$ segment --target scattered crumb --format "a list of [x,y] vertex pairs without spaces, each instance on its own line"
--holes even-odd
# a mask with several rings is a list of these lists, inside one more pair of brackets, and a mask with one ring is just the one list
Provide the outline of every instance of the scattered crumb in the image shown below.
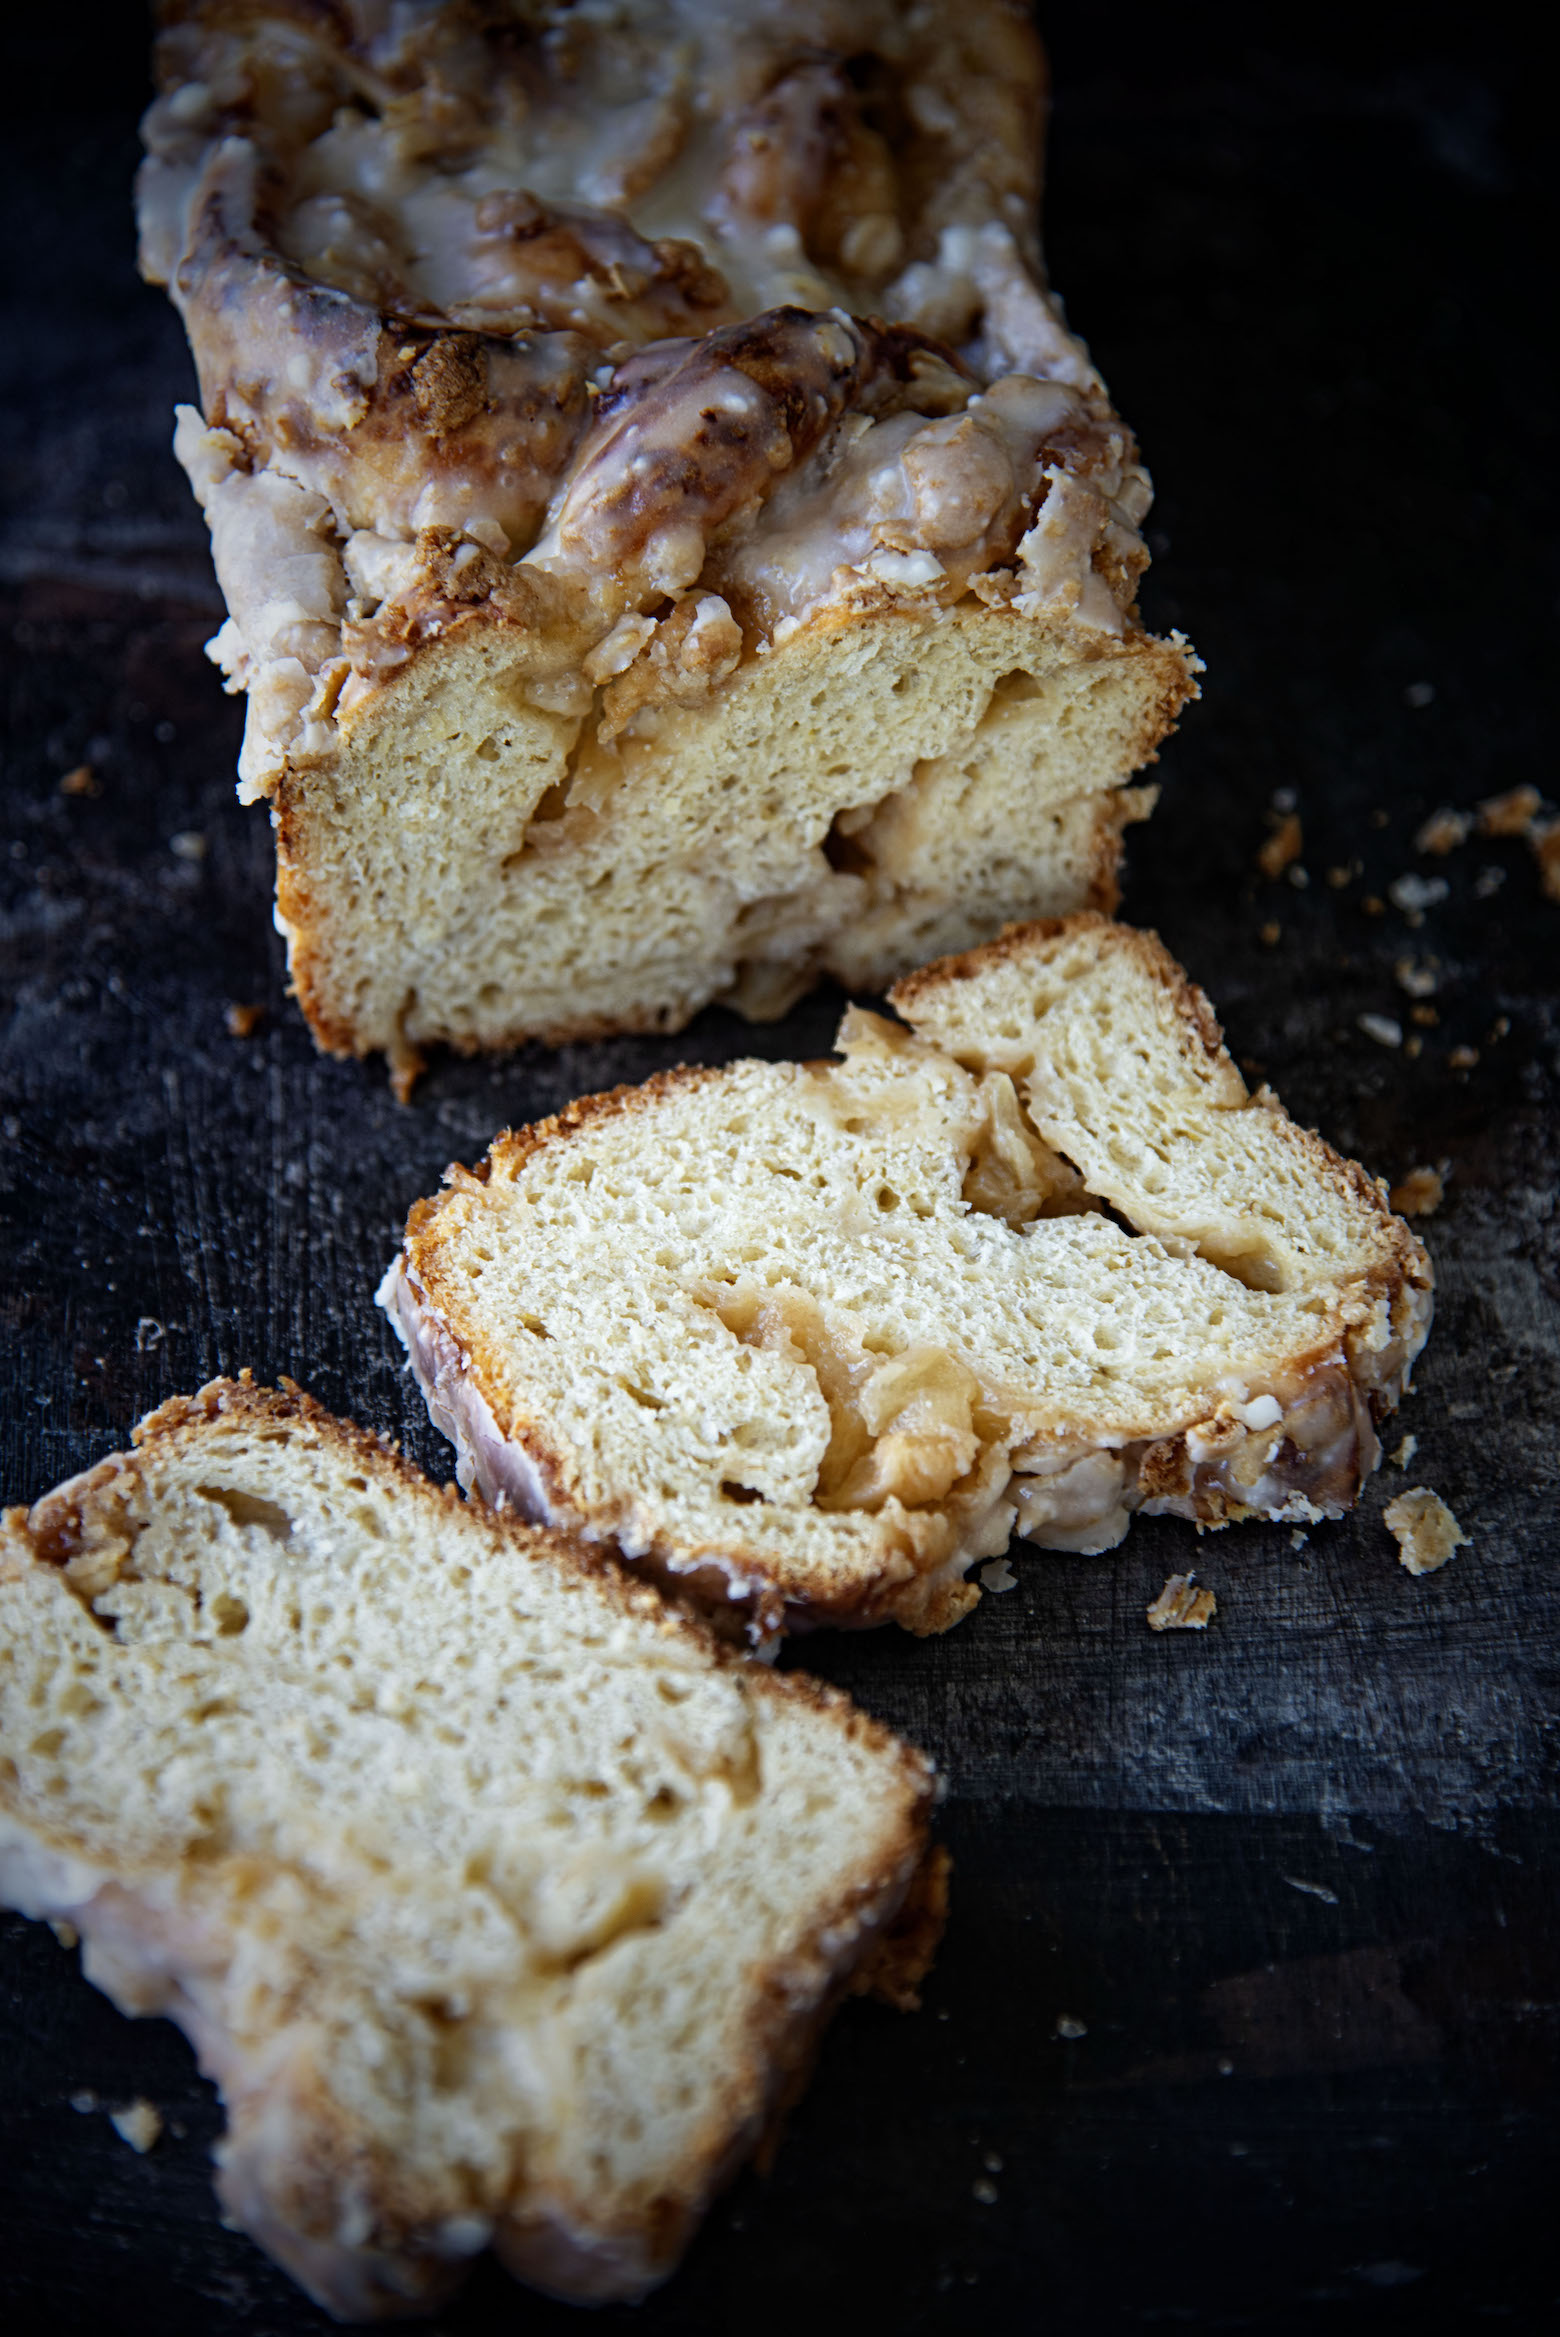
[[264,1003],[229,1003],[225,1010],[224,1021],[229,1035],[241,1039],[247,1039],[255,1033],[265,1018],[266,1010]]
[[1385,914],[1386,904],[1380,896],[1372,894],[1362,897],[1361,906],[1364,913],[1373,917],[1379,917]]
[[1393,881],[1388,888],[1388,897],[1396,907],[1412,920],[1449,897],[1450,889],[1448,881],[1441,877],[1427,878],[1408,871]]
[[1286,869],[1287,882],[1295,889],[1307,889],[1310,882],[1309,872],[1303,865],[1296,863]]
[[1410,1060],[1418,1060],[1422,1052],[1423,1046],[1423,1039],[1417,1032],[1407,1037],[1404,1044],[1404,1055]]
[[90,763],[82,763],[65,774],[59,782],[58,791],[62,796],[77,798],[89,798],[99,796],[103,790]]
[[1526,835],[1543,808],[1543,798],[1535,787],[1525,784],[1480,802],[1477,807],[1478,832],[1487,837],[1517,837]]
[[110,2113],[110,2121],[125,2142],[140,2155],[151,2150],[163,2132],[163,2121],[160,2113],[153,2104],[144,2098],[138,2098],[123,2110]]
[[1326,873],[1326,882],[1331,888],[1341,890],[1363,873],[1363,864],[1357,859],[1345,865],[1336,865],[1329,868]]
[[1234,2074],[1234,2064],[1232,2060],[1226,2057],[1219,2059],[1217,2066],[1218,2074],[1222,2077],[1228,2077]]
[[1053,2033],[1056,2038],[1071,2041],[1081,2039],[1087,2035],[1086,2025],[1074,2016],[1064,2013],[1058,2016]]
[[1382,1046],[1393,1048],[1401,1047],[1403,1040],[1402,1026],[1396,1019],[1375,1013],[1362,1013],[1356,1018],[1358,1028],[1366,1035]]
[[1390,1456],[1391,1465],[1401,1470],[1406,1470],[1411,1463],[1418,1449],[1419,1441],[1416,1434],[1409,1433],[1404,1435]]
[[1467,839],[1472,825],[1471,814],[1440,806],[1420,827],[1414,838],[1414,848],[1421,853],[1444,856],[1461,846]]
[[989,2151],[983,2155],[983,2164],[987,2172],[993,2174],[1000,2174],[1004,2168],[1004,2163],[1001,2154]]
[[162,1344],[166,1336],[166,1326],[158,1319],[143,1315],[138,1320],[135,1336],[136,1352],[147,1352]]
[[1473,889],[1476,899],[1485,900],[1494,897],[1506,880],[1506,870],[1493,864],[1480,869],[1474,881]]
[[1406,994],[1415,999],[1423,999],[1432,996],[1438,988],[1437,960],[1432,957],[1419,961],[1405,953],[1395,961],[1393,970],[1396,981]]
[[1453,1048],[1448,1055],[1448,1061],[1450,1068],[1456,1071],[1470,1071],[1478,1066],[1480,1055],[1478,1049],[1468,1045],[1460,1045]]
[[99,2097],[89,2089],[75,2091],[69,2098],[70,2107],[78,2113],[85,2114],[96,2112],[100,2106]]
[[1421,710],[1433,703],[1436,695],[1435,685],[1425,681],[1420,681],[1408,685],[1404,692],[1405,703],[1412,709]]
[[1216,1611],[1216,1601],[1211,1589],[1194,1589],[1195,1575],[1174,1574],[1169,1578],[1156,1598],[1145,1611],[1149,1629],[1159,1632],[1169,1629],[1204,1629]]
[[1415,1577],[1444,1567],[1459,1547],[1471,1546],[1471,1538],[1462,1531],[1452,1512],[1436,1493],[1424,1487],[1414,1487],[1395,1497],[1383,1511],[1383,1522],[1398,1544],[1401,1562]]
[[1329,1905],[1339,1904],[1338,1895],[1328,1887],[1286,1874],[1282,1878],[1289,1886],[1302,1893],[1316,1898]]
[[999,2196],[997,2186],[988,2178],[982,2177],[976,2179],[972,2186],[973,2197],[980,2203],[988,2205],[995,2204]]
[[1540,828],[1535,826],[1528,834],[1538,864],[1542,889],[1548,898],[1560,904],[1560,818]]
[[1308,1545],[1309,1535],[1304,1531],[1297,1528],[1290,1533],[1290,1546],[1292,1550],[1298,1551]]
[[1259,939],[1265,947],[1275,947],[1282,937],[1282,925],[1276,921],[1268,920],[1259,928]]
[[980,1568],[980,1581],[986,1590],[995,1593],[1007,1592],[1016,1587],[1016,1579],[1006,1558],[1002,1558],[990,1562]]
[[178,831],[169,838],[170,848],[176,857],[187,862],[196,863],[205,859],[208,849],[207,840],[203,832],[192,830]]
[[1507,1037],[1511,1028],[1510,1018],[1505,1015],[1497,1016],[1488,1033],[1487,1044],[1495,1044]]
[[1426,1217],[1435,1213],[1444,1201],[1447,1164],[1443,1163],[1438,1167],[1423,1165],[1414,1167],[1398,1182],[1391,1187],[1389,1198],[1392,1209],[1401,1216]]
[[59,1945],[66,1950],[74,1949],[79,1943],[79,1933],[75,1925],[64,1919],[50,1919],[49,1926]]
[[1298,803],[1298,794],[1294,788],[1285,786],[1275,790],[1270,799],[1272,810],[1279,814],[1286,814],[1296,811]]
[[1303,846],[1303,832],[1299,817],[1291,810],[1269,814],[1273,829],[1257,853],[1261,873],[1270,880],[1277,880],[1292,863],[1299,861]]
[[1383,829],[1389,824],[1390,814],[1384,809],[1379,808],[1371,812],[1370,818],[1372,827],[1378,829]]
[[1437,1009],[1425,1003],[1417,1003],[1410,1008],[1410,1020],[1421,1028],[1433,1028],[1439,1025],[1440,1017]]

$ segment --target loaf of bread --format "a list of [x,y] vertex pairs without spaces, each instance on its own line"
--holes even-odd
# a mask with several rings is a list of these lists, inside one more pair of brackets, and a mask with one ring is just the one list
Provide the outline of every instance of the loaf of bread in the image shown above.
[[1268,1090],[1249,1096],[1208,1006],[1154,937],[1088,915],[1024,929],[908,978],[891,995],[902,1022],[851,1010],[840,1031],[841,1062],[680,1070],[585,1102],[495,1143],[475,1173],[452,1168],[444,1195],[418,1203],[382,1292],[438,1424],[459,1446],[462,1476],[492,1500],[577,1527],[766,1638],[789,1626],[897,1620],[920,1632],[946,1628],[979,1596],[965,1573],[1018,1532],[1045,1548],[1099,1553],[1119,1543],[1135,1510],[1216,1525],[1244,1518],[1308,1521],[1344,1511],[1380,1458],[1373,1422],[1397,1402],[1429,1327],[1431,1275],[1425,1252],[1368,1174],[1292,1123]]
[[769,1017],[824,971],[864,988],[1021,917],[1113,904],[1121,832],[1153,799],[1130,786],[1195,686],[1187,644],[1146,635],[1134,609],[1150,490],[1132,439],[1044,283],[1036,234],[1044,63],[1018,0],[623,0],[386,7],[344,0],[176,0],[165,8],[139,194],[143,272],[171,290],[195,350],[202,410],[181,409],[175,446],[205,510],[229,615],[211,650],[248,705],[240,794],[272,802],[278,909],[298,998],[325,1047],[387,1054],[403,1086],[432,1040],[468,1049],[679,1025],[711,998]]
[[0,1525],[0,1903],[77,1927],[88,1973],[128,2013],[168,2013],[186,2030],[228,2105],[217,2185],[226,2210],[329,2310],[347,2319],[430,2309],[490,2242],[510,2270],[554,2294],[586,2302],[638,2296],[669,2272],[706,2206],[802,2079],[812,2042],[841,1990],[878,1978],[903,2001],[936,1931],[936,1869],[923,1862],[933,1780],[927,1763],[827,1687],[756,1666],[578,1545],[467,1505],[298,1393],[220,1380],[144,1420],[135,1444]]

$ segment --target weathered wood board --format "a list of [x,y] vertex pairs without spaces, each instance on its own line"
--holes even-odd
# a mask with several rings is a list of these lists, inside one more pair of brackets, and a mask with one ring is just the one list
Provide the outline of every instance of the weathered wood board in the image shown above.
[[[1551,378],[1537,351],[1544,267],[1521,65],[1501,52],[1324,46],[1312,18],[1119,23],[1060,24],[1048,231],[1055,276],[1144,443],[1159,485],[1148,615],[1185,628],[1208,660],[1206,695],[1164,757],[1162,809],[1133,839],[1126,913],[1157,926],[1219,1005],[1235,1049],[1310,1123],[1387,1174],[1449,1160],[1448,1201],[1425,1228],[1440,1275],[1439,1323],[1403,1424],[1420,1438],[1411,1481],[1385,1470],[1354,1519],[1307,1535],[1145,1524],[1110,1558],[1016,1557],[1019,1583],[943,1641],[823,1637],[794,1651],[935,1752],[949,1774],[954,1920],[921,2016],[848,2008],[769,2179],[744,2179],[660,2298],[592,2325],[649,2336],[824,2324],[933,2332],[1030,2328],[1542,2325],[1560,2290],[1550,2251],[1560,2050],[1555,1736],[1560,1647],[1556,1376],[1560,1376],[1560,913],[1520,840],[1415,852],[1424,817],[1528,781],[1559,795],[1540,674],[1553,635]],[[0,248],[12,261],[0,510],[0,1206],[0,1475],[6,1500],[25,1499],[114,1446],[145,1407],[224,1368],[288,1374],[449,1473],[371,1296],[409,1202],[499,1127],[676,1060],[823,1051],[841,1000],[827,995],[763,1032],[710,1012],[684,1036],[434,1066],[408,1111],[372,1070],[320,1060],[285,997],[264,818],[232,800],[239,715],[200,652],[219,615],[199,522],[167,450],[171,405],[192,383],[175,319],[134,277],[128,219],[138,28],[121,26],[73,95],[100,108],[40,122],[70,33],[30,22],[8,88]],[[280,2332],[328,2325],[215,2211],[207,2175],[221,2114],[175,2031],[120,2020],[44,1928],[0,1917],[0,2159],[6,2328]],[[1394,1486],[1437,1486],[1474,1540],[1442,1574],[1411,1581],[1379,1521]],[[453,2333],[568,2322],[487,2267],[440,2325]],[[1143,1611],[1169,1572],[1192,1566],[1219,1598],[1207,1633],[1150,1635]],[[1293,790],[1307,884],[1257,873],[1272,798]],[[169,2130],[141,2160],[85,2098],[156,2102]],[[1413,1022],[1401,961],[1435,972],[1434,1024]],[[1407,917],[1390,890],[1404,874],[1445,881],[1445,895]],[[228,1035],[231,1003],[265,1006],[254,1036]],[[1418,1052],[1368,1036],[1358,1017],[1389,1017]]]

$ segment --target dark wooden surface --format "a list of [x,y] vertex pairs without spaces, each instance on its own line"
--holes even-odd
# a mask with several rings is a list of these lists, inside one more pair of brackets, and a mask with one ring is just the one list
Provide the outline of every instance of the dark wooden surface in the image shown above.
[[[1551,381],[1538,349],[1550,260],[1539,205],[1536,69],[1481,20],[1393,47],[1362,20],[1094,17],[1053,26],[1058,95],[1047,226],[1056,277],[1144,442],[1158,481],[1149,616],[1186,627],[1208,660],[1206,696],[1163,761],[1164,805],[1134,841],[1126,912],[1158,927],[1220,1006],[1235,1051],[1328,1136],[1388,1174],[1449,1157],[1448,1204],[1426,1229],[1440,1276],[1439,1322],[1404,1423],[1475,1544],[1434,1579],[1410,1580],[1379,1522],[1389,1471],[1350,1520],[1309,1534],[1142,1524],[1110,1558],[1018,1557],[1019,1584],[942,1641],[825,1637],[795,1651],[940,1757],[956,1873],[952,1928],[919,2018],[848,2008],[769,2179],[744,2178],[660,2297],[592,2325],[640,2332],[1190,2328],[1330,2331],[1552,2326],[1560,2041],[1555,1730],[1560,920],[1523,845],[1473,843],[1441,863],[1412,850],[1422,816],[1527,781],[1555,788],[1544,664],[1554,633]],[[240,719],[200,652],[219,615],[200,525],[167,450],[170,405],[192,385],[176,320],[133,276],[127,208],[140,32],[126,9],[100,40],[32,9],[7,30],[0,566],[4,716],[0,880],[3,1497],[27,1498],[116,1445],[141,1409],[224,1368],[288,1374],[448,1472],[370,1297],[408,1203],[500,1126],[677,1059],[822,1050],[841,1001],[825,995],[761,1034],[712,1011],[683,1036],[435,1066],[405,1111],[375,1070],[321,1061],[284,996],[264,819],[231,793]],[[217,2214],[207,2178],[220,2112],[171,2027],[121,2020],[44,1928],[0,1917],[0,2318],[7,2329],[283,2333],[327,2325]],[[1413,1062],[1361,1034],[1360,1013],[1404,1015],[1395,960],[1438,958],[1440,1019]],[[453,2333],[571,2324],[485,2266],[439,2326]],[[1142,1610],[1169,1571],[1192,1565],[1220,1599],[1207,1635],[1151,1637]],[[1274,790],[1297,792],[1310,887],[1262,883],[1254,865]],[[154,2100],[170,2130],[145,2160],[72,2096]],[[1360,905],[1410,869],[1450,883],[1419,929]],[[266,1005],[255,1037],[226,1034],[230,1002]],[[101,793],[60,793],[85,760]]]

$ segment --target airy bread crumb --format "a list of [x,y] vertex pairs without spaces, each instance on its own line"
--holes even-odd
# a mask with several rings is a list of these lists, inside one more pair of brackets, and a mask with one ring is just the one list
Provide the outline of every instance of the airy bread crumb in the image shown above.
[[1437,1494],[1422,1486],[1405,1490],[1384,1508],[1383,1522],[1398,1543],[1401,1562],[1415,1577],[1441,1569],[1461,1547],[1471,1547],[1471,1538],[1463,1532],[1451,1510]]
[[1195,1575],[1172,1574],[1145,1613],[1150,1630],[1160,1632],[1169,1629],[1205,1629],[1218,1608],[1214,1593],[1208,1588],[1195,1588]]
[[139,2097],[122,2110],[110,2112],[110,2121],[123,2140],[137,2153],[143,2155],[151,2150],[162,2134],[164,2123],[161,2113],[149,2100]]
[[1434,1214],[1440,1208],[1445,1196],[1447,1165],[1444,1161],[1438,1166],[1421,1165],[1412,1169],[1391,1188],[1389,1198],[1393,1210],[1403,1217],[1422,1217]]

